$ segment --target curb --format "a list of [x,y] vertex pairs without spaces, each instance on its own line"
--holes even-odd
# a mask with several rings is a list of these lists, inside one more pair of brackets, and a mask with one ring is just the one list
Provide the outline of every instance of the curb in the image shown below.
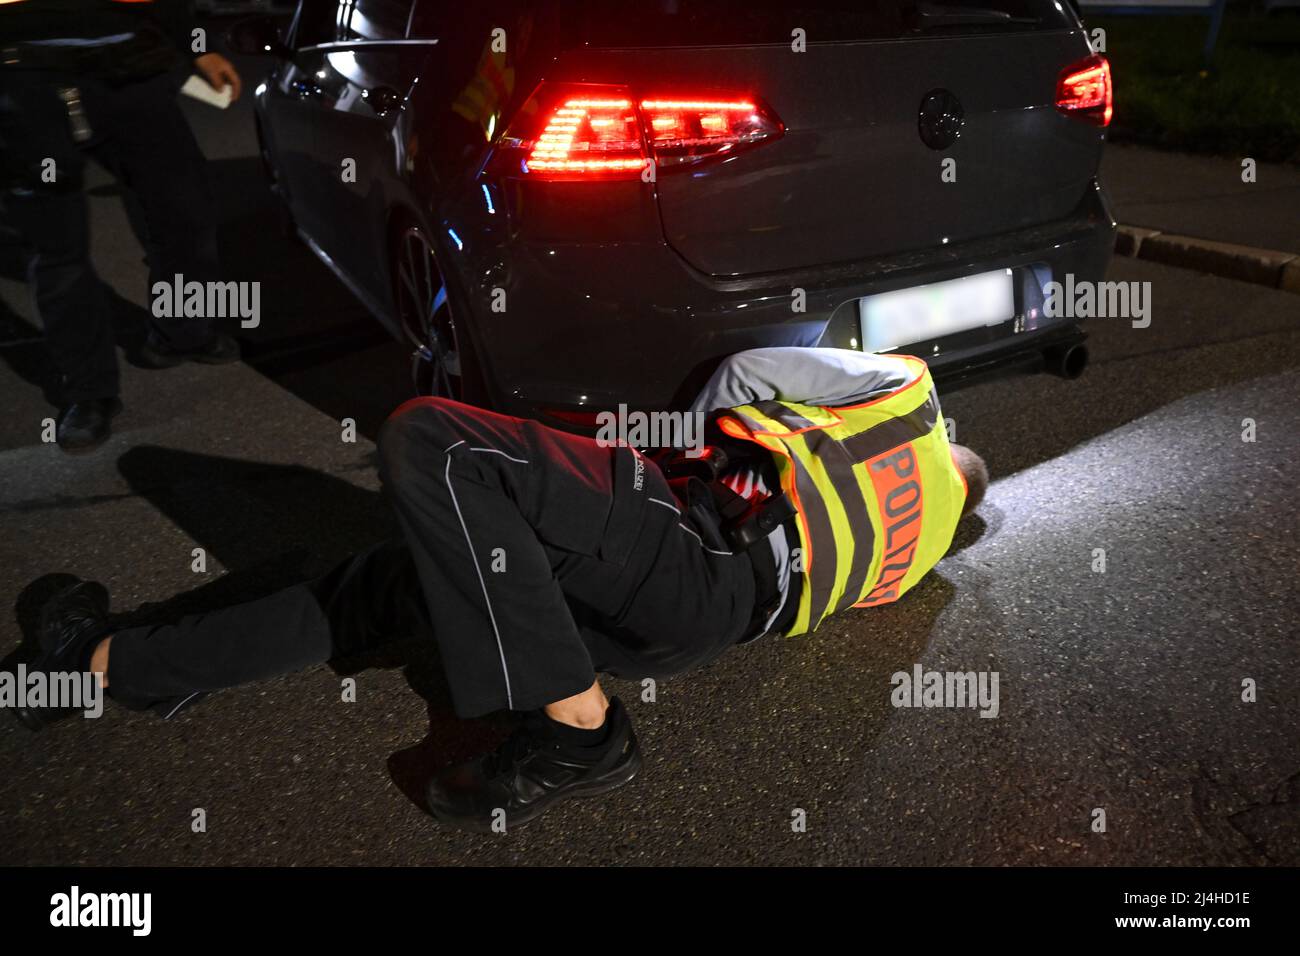
[[1118,225],[1115,250],[1117,254],[1195,270],[1300,294],[1300,255],[1296,254],[1179,235],[1136,226]]

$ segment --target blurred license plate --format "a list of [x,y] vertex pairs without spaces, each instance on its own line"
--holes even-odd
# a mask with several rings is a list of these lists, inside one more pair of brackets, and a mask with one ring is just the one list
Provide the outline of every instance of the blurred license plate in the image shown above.
[[864,352],[886,351],[914,343],[926,342],[964,330],[999,323],[1013,318],[1015,313],[1012,270],[1001,269],[966,277],[864,297],[860,301],[860,318]]

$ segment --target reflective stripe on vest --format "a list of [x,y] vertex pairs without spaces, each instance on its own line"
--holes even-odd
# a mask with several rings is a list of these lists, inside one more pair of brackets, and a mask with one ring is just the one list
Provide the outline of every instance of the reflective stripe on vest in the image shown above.
[[918,582],[947,551],[965,500],[965,483],[953,460],[930,374],[923,360],[905,356],[911,375],[905,385],[871,401],[855,406],[830,408],[767,400],[733,409],[718,424],[732,436],[756,442],[774,453],[782,487],[797,509],[804,583],[791,635],[813,631],[828,615],[852,606],[870,606],[892,602]]

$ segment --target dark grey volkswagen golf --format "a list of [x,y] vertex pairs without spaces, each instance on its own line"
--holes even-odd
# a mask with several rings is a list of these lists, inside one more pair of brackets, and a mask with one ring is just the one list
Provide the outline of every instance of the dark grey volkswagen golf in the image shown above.
[[1112,107],[1109,65],[1091,50],[1074,11],[1059,0],[856,0],[783,4],[756,0],[646,0],[636,3],[387,0],[303,0],[284,36],[267,21],[245,21],[232,31],[237,49],[272,53],[277,62],[257,94],[257,123],[267,171],[295,229],[375,317],[413,345],[413,365],[425,389],[579,429],[619,402],[644,410],[684,406],[722,357],[753,346],[822,345],[922,355],[943,379],[1030,364],[1073,376],[1087,359],[1078,325],[1043,314],[1046,283],[1100,281],[1112,251],[1114,226],[1097,167]]

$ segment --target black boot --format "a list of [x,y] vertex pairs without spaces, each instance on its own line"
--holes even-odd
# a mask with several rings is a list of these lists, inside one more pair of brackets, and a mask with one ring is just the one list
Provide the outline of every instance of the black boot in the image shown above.
[[[41,671],[48,673],[84,673],[88,671],[90,653],[95,645],[109,630],[108,616],[109,598],[107,589],[98,582],[79,581],[60,591],[45,604],[41,613],[38,636],[40,651],[34,661],[26,668],[28,672]],[[35,732],[77,710],[73,708],[30,706],[14,708],[17,719]]]
[[61,415],[56,431],[57,444],[63,451],[74,454],[90,451],[102,444],[111,434],[111,420],[124,408],[119,398],[114,397],[79,401],[70,404]]
[[159,369],[174,367],[186,361],[192,361],[205,364],[226,364],[238,361],[242,355],[238,341],[231,336],[223,333],[216,333],[210,341],[204,345],[193,349],[176,349],[161,341],[155,341],[151,338],[146,340],[140,347],[137,357],[138,364],[148,368]]
[[609,701],[602,741],[593,745],[574,744],[540,711],[527,714],[521,726],[494,752],[439,772],[427,786],[426,795],[430,811],[442,823],[475,832],[491,832],[498,819],[507,829],[527,824],[560,799],[605,793],[631,780],[640,768],[642,758],[631,722],[617,696]]

